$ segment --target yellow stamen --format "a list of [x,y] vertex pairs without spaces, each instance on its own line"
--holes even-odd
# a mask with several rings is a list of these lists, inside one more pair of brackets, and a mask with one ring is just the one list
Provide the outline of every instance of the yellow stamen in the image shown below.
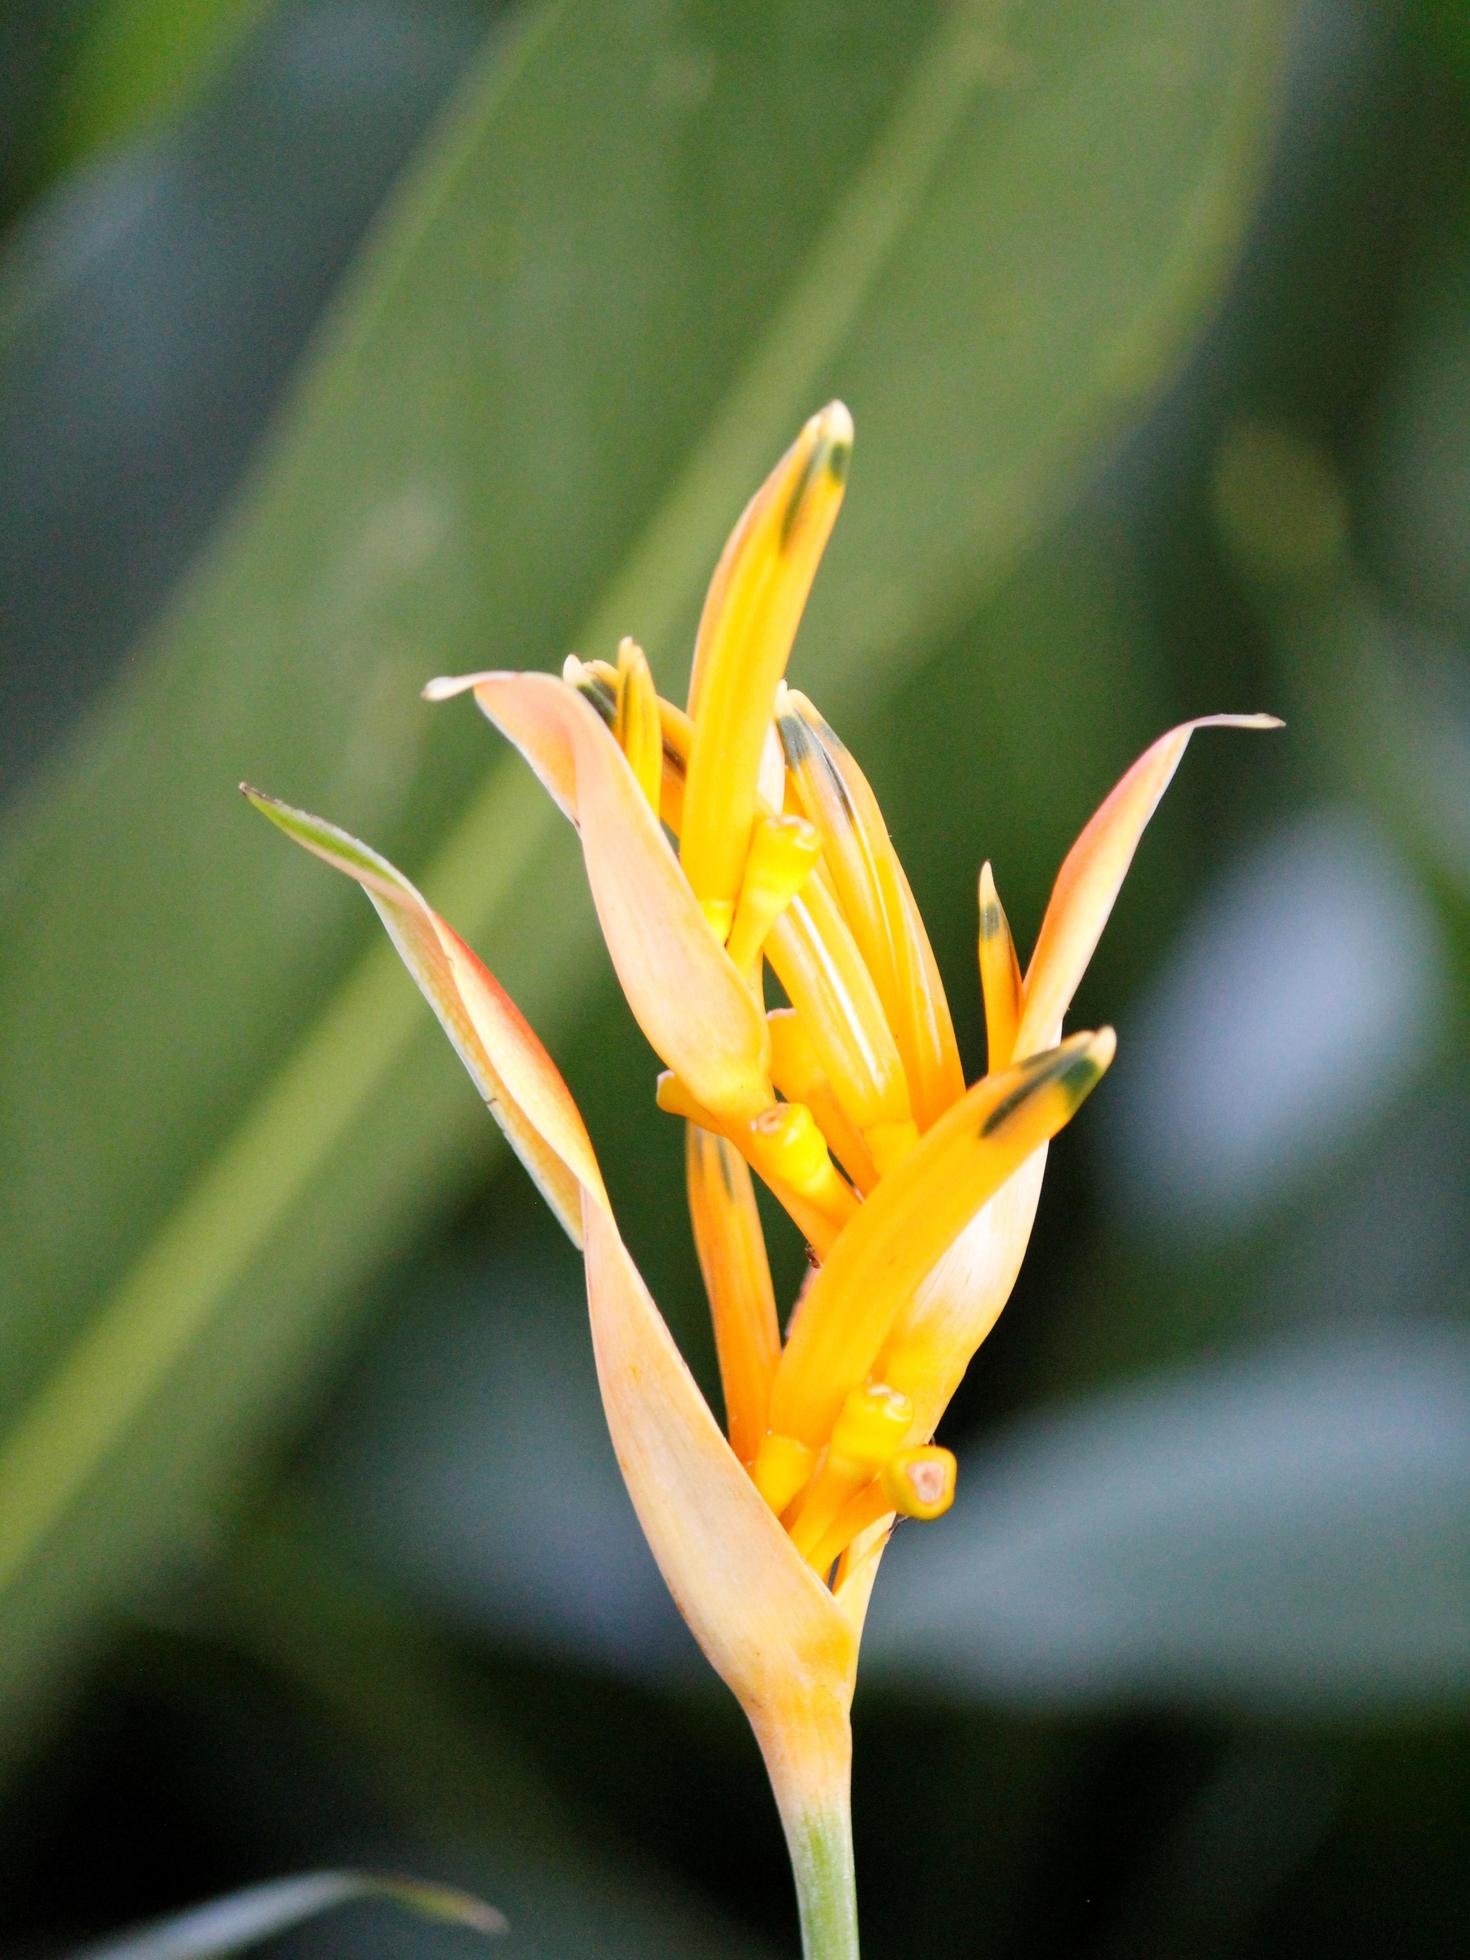
[[692,1123],[686,1124],[686,1183],[695,1244],[711,1310],[731,1445],[744,1463],[752,1464],[765,1431],[770,1387],[779,1353],[780,1333],[772,1281],[749,1169],[729,1142]]
[[767,1017],[771,1040],[773,1081],[783,1098],[809,1107],[829,1146],[859,1190],[866,1194],[878,1182],[878,1172],[865,1141],[843,1112],[799,1015],[790,1007],[771,1010]]
[[[895,1164],[916,1138],[904,1068],[871,978],[819,863],[765,931],[765,952],[793,1004],[804,1016],[808,1039],[849,1133],[877,1132],[862,1144],[862,1159],[877,1158],[877,1172]],[[664,749],[663,818],[680,835],[687,801],[680,766],[690,739],[689,719],[667,703],[661,703]],[[845,1164],[860,1179],[866,1163],[838,1148]],[[820,1107],[813,1109],[821,1128],[836,1148],[837,1128],[829,1126]]]
[[924,1136],[901,1165],[882,1181],[840,1237],[797,1308],[773,1385],[771,1427],[815,1447],[822,1445],[849,1389],[867,1377],[902,1305],[971,1218],[1020,1164],[1064,1125],[1100,1077],[1112,1056],[1116,1039],[1108,1030],[1079,1036],[1017,1067],[982,1079]]
[[651,808],[659,812],[663,762],[663,745],[657,694],[646,657],[640,647],[629,637],[619,643],[616,673],[617,699],[614,733]]
[[698,631],[688,702],[693,728],[680,859],[714,929],[724,940],[733,922],[757,801],[762,755],[773,712],[776,686],[784,672],[802,610],[841,501],[852,443],[851,417],[836,401],[813,417],[744,512],[722,555],[708,593]]
[[742,971],[758,963],[769,929],[808,879],[820,855],[821,844],[815,827],[799,816],[761,816],[755,823],[735,917],[728,941],[729,956]]
[[855,1211],[855,1200],[837,1172],[821,1132],[809,1110],[799,1103],[777,1103],[762,1112],[747,1125],[752,1166],[776,1183],[782,1183],[827,1214],[847,1218]]
[[899,1054],[870,975],[844,918],[820,878],[812,878],[774,924],[765,944],[768,957],[790,1001],[800,1015],[825,1073],[848,1120],[865,1135],[874,1125],[913,1122],[907,1081]]
[[903,1516],[930,1521],[944,1514],[953,1504],[957,1477],[957,1462],[952,1452],[940,1446],[927,1445],[901,1452],[889,1460],[882,1470],[880,1479],[888,1506]]
[[[773,1110],[764,1111],[755,1120],[739,1122],[721,1117],[694,1098],[683,1081],[667,1070],[657,1079],[656,1100],[660,1109],[726,1138],[758,1173],[820,1259],[826,1257],[846,1221],[857,1209],[857,1199],[827,1157],[824,1171],[817,1157],[826,1153],[808,1113],[796,1104],[773,1105],[778,1121],[762,1122]],[[795,1171],[804,1177],[801,1189],[782,1171]],[[778,1117],[784,1110],[801,1111],[793,1118]]]
[[951,1451],[931,1445],[902,1452],[887,1462],[879,1476],[868,1483],[844,1504],[809,1555],[809,1561],[816,1571],[824,1575],[858,1535],[892,1514],[930,1520],[944,1514],[952,1506],[958,1469]]
[[911,1399],[883,1383],[868,1383],[847,1395],[836,1422],[826,1455],[790,1524],[793,1541],[803,1556],[811,1556],[843,1506],[905,1444],[916,1413]]
[[979,881],[979,966],[986,1025],[988,1069],[993,1072],[1011,1064],[1023,1003],[1023,987],[1021,970],[1006,915],[998,897],[989,861],[982,866]]
[[802,693],[785,688],[778,694],[778,728],[787,758],[790,788],[796,807],[818,827],[832,890],[871,974],[903,1061],[917,1118],[927,1128],[964,1090],[964,1078],[947,1001],[928,938],[870,785],[845,746]]

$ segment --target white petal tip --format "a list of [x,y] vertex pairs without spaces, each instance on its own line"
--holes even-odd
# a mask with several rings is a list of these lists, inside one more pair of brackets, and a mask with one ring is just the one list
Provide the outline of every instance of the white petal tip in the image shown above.
[[853,420],[849,410],[841,400],[833,399],[812,420],[813,429],[822,439],[831,444],[851,445],[855,434]]
[[1283,728],[1286,724],[1281,718],[1265,713],[1249,714],[1220,714],[1203,717],[1193,725],[1197,727],[1227,727],[1245,729],[1266,730]]
[[431,679],[421,690],[421,698],[430,703],[440,703],[472,690],[482,682],[495,677],[487,671],[472,674]]

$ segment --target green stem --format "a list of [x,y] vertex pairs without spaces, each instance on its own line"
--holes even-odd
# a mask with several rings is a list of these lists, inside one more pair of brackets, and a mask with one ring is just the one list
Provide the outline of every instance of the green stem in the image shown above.
[[823,1698],[803,1708],[800,1721],[769,1720],[756,1728],[780,1813],[795,1881],[805,1960],[858,1960],[859,1950],[850,1801],[852,1738],[845,1701]]
[[845,1794],[841,1804],[803,1817],[794,1830],[788,1823],[787,1834],[796,1885],[805,1960],[858,1960],[859,1949],[850,1808]]

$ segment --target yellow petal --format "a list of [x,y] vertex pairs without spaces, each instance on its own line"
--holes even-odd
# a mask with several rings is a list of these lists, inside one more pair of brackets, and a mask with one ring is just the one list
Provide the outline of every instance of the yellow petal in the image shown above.
[[681,862],[719,937],[727,934],[738,898],[775,698],[811,584],[840,505],[852,441],[851,417],[836,401],[811,419],[744,512],[726,546],[710,586],[698,631],[688,704],[693,726],[681,843]]
[[1115,1044],[1110,1030],[1075,1037],[1057,1049],[979,1082],[935,1124],[899,1166],[885,1177],[837,1241],[797,1307],[772,1388],[771,1429],[813,1448],[824,1447],[847,1392],[869,1377],[906,1301],[971,1219],[1028,1157],[1067,1122],[1107,1067]]
[[778,726],[798,807],[818,829],[833,892],[871,975],[903,1061],[915,1116],[925,1129],[963,1092],[965,1084],[948,1005],[929,941],[873,792],[848,750],[804,695],[788,688],[779,699]]
[[771,1384],[780,1348],[780,1329],[766,1249],[748,1166],[729,1142],[693,1123],[686,1124],[686,1183],[695,1244],[711,1310],[731,1447],[746,1466],[754,1462],[765,1430]]
[[494,673],[434,684],[434,699],[471,687],[482,710],[516,746],[579,830],[590,888],[607,948],[632,1011],[654,1049],[702,1105],[730,1119],[751,1118],[772,1102],[764,1011],[709,928],[662,830],[609,729],[577,689],[543,673]]
[[569,1234],[580,1244],[582,1186],[602,1190],[596,1163],[579,1113],[557,1069],[540,1042],[493,976],[400,872],[386,860],[333,825],[242,785],[246,798],[284,832],[362,886],[378,912],[398,952],[433,1009],[504,1133]]
[[796,1008],[844,1114],[865,1135],[877,1125],[904,1125],[913,1120],[907,1081],[898,1050],[871,977],[846,922],[823,881],[812,877],[772,925],[766,941],[766,954],[792,1005]]
[[1047,1145],[1037,1148],[965,1227],[904,1304],[875,1366],[881,1377],[910,1397],[915,1409],[914,1436],[930,1437],[980,1345],[992,1330],[1014,1287],[1031,1236],[1045,1170]]
[[1216,715],[1196,719],[1168,731],[1151,746],[1118,783],[1078,837],[1059,872],[1026,975],[1024,1006],[1014,1054],[1023,1057],[1053,1044],[1119,892],[1144,828],[1168,785],[1195,729],[1216,726],[1264,729],[1283,725],[1269,715]]
[[796,1010],[788,1007],[771,1010],[767,1016],[771,1042],[773,1080],[784,1099],[808,1106],[836,1158],[858,1189],[866,1195],[878,1181],[878,1172],[862,1136],[845,1115],[822,1068],[820,1058]]
[[362,884],[487,1099],[556,1206],[575,1205],[572,1227],[583,1242],[593,1342],[610,1436],[635,1508],[666,1583],[709,1660],[741,1700],[761,1744],[784,1811],[828,1803],[845,1790],[850,1734],[848,1719],[867,1576],[843,1606],[804,1563],[721,1433],[618,1234],[593,1153],[570,1095],[539,1042],[490,975],[393,866],[336,828],[247,789],[251,801],[289,835]]
[[658,1077],[655,1100],[662,1110],[726,1138],[761,1177],[818,1257],[824,1256],[857,1206],[857,1199],[835,1169],[811,1114],[798,1104],[776,1103],[752,1121],[729,1122],[700,1104],[671,1071]]
[[649,805],[655,813],[659,812],[663,762],[662,737],[658,699],[646,657],[635,641],[627,637],[619,644],[617,667],[617,699],[614,734]]
[[841,1746],[856,1665],[858,1636],[851,1620],[799,1555],[720,1432],[602,1204],[590,1197],[583,1208],[588,1290],[599,1383],[617,1458],[643,1530],[671,1593],[707,1658],[744,1706],[767,1754],[782,1758],[771,1774],[820,1785],[830,1773],[829,1752]]
[[1012,1059],[1023,1006],[1023,982],[1010,928],[996,890],[989,862],[982,866],[979,884],[979,963],[987,1036],[987,1067],[991,1071],[1006,1067]]

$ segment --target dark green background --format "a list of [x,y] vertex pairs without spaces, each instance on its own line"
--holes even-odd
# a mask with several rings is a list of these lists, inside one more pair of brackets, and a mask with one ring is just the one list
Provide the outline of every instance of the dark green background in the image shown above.
[[[981,1060],[973,878],[988,855],[1024,950],[1070,838],[1135,752],[1172,720],[1219,709],[1281,712],[1284,736],[1202,735],[1151,829],[1077,1007],[1121,1036],[1113,1073],[1055,1152],[1023,1280],[947,1420],[961,1491],[946,1521],[902,1531],[881,1576],[857,1705],[856,1832],[866,1952],[882,1956],[1448,1955],[1464,1938],[1470,1676],[1470,1126],[1463,1055],[1470,906],[1470,39],[1449,0],[836,5],[355,0],[21,0],[0,34],[0,1686],[0,1949],[24,1957],[278,1873],[342,1864],[399,1867],[479,1889],[510,1915],[512,1955],[791,1953],[790,1881],[752,1742],[668,1604],[619,1486],[598,1410],[576,1268],[352,891],[283,847],[232,794],[243,775],[387,849],[484,953],[548,1039],[585,1111],[629,1240],[702,1381],[713,1364],[679,1193],[680,1136],[652,1107],[652,1060],[611,989],[571,841],[473,712],[418,703],[431,673],[606,655],[631,630],[678,693],[703,581],[742,501],[809,411],[840,392],[859,429],[847,503],[792,665],[869,770],[931,926],[971,1072]],[[300,1956],[468,1953],[473,1937],[358,1904],[281,1942]]]

